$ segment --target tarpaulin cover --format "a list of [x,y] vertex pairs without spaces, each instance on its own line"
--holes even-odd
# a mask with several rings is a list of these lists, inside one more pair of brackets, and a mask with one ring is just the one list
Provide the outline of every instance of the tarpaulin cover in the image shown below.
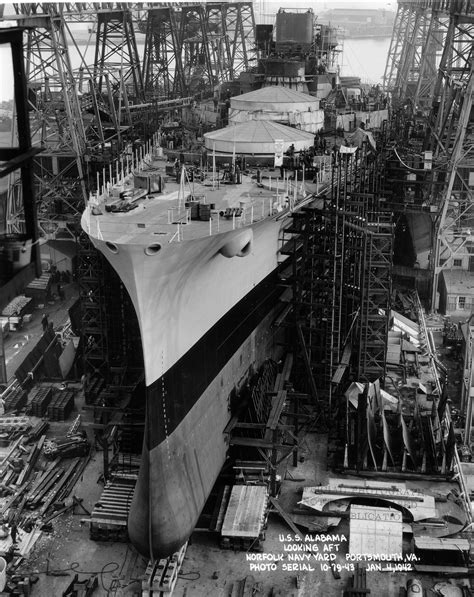
[[235,151],[236,154],[273,155],[275,148],[275,140],[283,141],[284,152],[294,143],[296,153],[314,144],[314,135],[303,131],[269,121],[250,121],[233,125],[204,134],[205,146],[208,151],[213,151],[231,154]]

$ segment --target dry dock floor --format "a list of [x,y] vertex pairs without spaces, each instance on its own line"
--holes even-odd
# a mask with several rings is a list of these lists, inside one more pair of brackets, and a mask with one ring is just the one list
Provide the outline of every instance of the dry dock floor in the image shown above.
[[[123,543],[96,542],[90,539],[86,514],[77,509],[76,513],[70,512],[54,519],[52,534],[44,533],[18,571],[26,575],[37,575],[38,579],[31,589],[31,597],[61,597],[76,573],[82,581],[94,574],[98,574],[99,586],[92,595],[100,597],[141,596],[146,562],[131,546]],[[276,562],[276,570],[251,570],[250,565],[259,562],[248,559],[249,553],[220,549],[218,537],[203,532],[194,534],[188,547],[181,571],[173,593],[173,597],[229,597],[235,583],[250,575],[263,587],[258,597],[268,597],[278,588],[280,597],[341,597],[353,572],[342,568],[339,579],[334,578],[331,570],[322,570],[320,561],[310,565],[314,570],[284,570],[281,562]],[[296,507],[303,486],[325,484],[329,474],[326,467],[328,448],[328,435],[309,432],[304,439],[297,467],[288,466],[288,471],[283,480],[279,502],[290,515]],[[72,304],[76,295],[75,287],[66,287],[66,300],[55,303],[35,312],[31,321],[20,330],[11,334],[7,340],[7,369],[10,377],[41,334],[41,314],[46,311],[56,327],[66,320],[65,310]],[[367,571],[367,585],[373,597],[399,597],[399,588],[406,586],[407,578],[415,576],[423,581],[427,597],[435,596],[433,589],[437,580],[412,573]],[[72,492],[90,512],[102,493],[103,452],[99,451],[93,453],[83,475]],[[294,533],[279,516],[271,514],[263,547],[263,555],[276,557],[283,553],[286,562],[288,555],[284,550],[288,542],[281,539]],[[83,400],[81,396],[67,423],[53,423],[50,434],[55,435],[67,428],[74,417],[80,413],[83,418],[83,425],[92,441],[91,411],[82,410]],[[347,543],[333,541],[336,558],[335,563],[346,564]],[[415,485],[428,493],[449,492],[439,483],[425,481]],[[333,533],[343,533],[348,537],[347,522],[343,521]],[[454,591],[442,594],[458,596]],[[322,519],[315,517],[313,522],[320,523]],[[453,372],[459,366],[452,363]],[[317,542],[323,550],[325,544]],[[452,581],[460,586],[461,581]]]
[[[121,543],[96,542],[89,539],[88,525],[82,520],[87,517],[83,512],[65,514],[54,522],[54,532],[41,538],[22,568],[25,574],[38,572],[39,579],[31,593],[32,597],[60,597],[76,572],[80,581],[93,573],[99,574],[99,586],[93,596],[141,596],[141,583],[147,563],[131,546]],[[318,561],[312,566],[315,570],[292,572],[282,570],[282,563],[278,561],[276,571],[252,571],[246,553],[220,549],[216,535],[195,532],[190,543],[172,597],[230,597],[234,583],[250,575],[258,582],[262,583],[262,591],[257,595],[269,597],[276,588],[283,597],[340,597],[347,586],[352,572],[342,569],[340,579],[335,579],[331,571],[322,571]],[[307,434],[300,454],[305,459],[295,468],[289,466],[290,474],[283,482],[279,501],[289,513],[295,508],[303,485],[326,484],[328,473],[325,465],[328,439],[326,434]],[[75,496],[83,499],[83,505],[90,510],[99,498],[103,486],[98,482],[102,471],[102,452],[96,452],[73,492]],[[399,587],[405,587],[408,577],[417,575],[412,573],[368,571],[367,585],[373,597],[399,597]],[[284,553],[285,542],[280,539],[292,533],[284,521],[272,514],[269,521],[263,553],[276,555]],[[347,543],[333,542],[339,546],[336,563],[346,564]],[[425,491],[440,492],[440,484],[424,482]],[[423,580],[427,590],[434,586],[435,579]],[[337,532],[348,534],[343,521]],[[427,595],[436,595],[428,590]],[[324,544],[318,543],[322,550]]]

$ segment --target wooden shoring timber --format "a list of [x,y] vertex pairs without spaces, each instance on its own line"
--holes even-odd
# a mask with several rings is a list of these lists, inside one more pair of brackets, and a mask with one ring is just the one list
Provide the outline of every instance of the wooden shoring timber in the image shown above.
[[70,465],[66,471],[62,478],[56,486],[52,488],[50,492],[47,495],[44,503],[40,511],[40,515],[44,515],[48,508],[54,501],[61,490],[67,482],[74,471],[78,465],[80,460],[79,458],[75,458]]
[[51,461],[48,465],[46,469],[34,482],[28,494],[28,499],[33,500],[38,492],[39,492],[41,487],[47,482],[49,478],[53,473],[54,469],[58,466],[59,462],[59,458],[54,459],[56,460]]
[[29,505],[34,507],[37,503],[41,502],[45,496],[51,491],[53,487],[60,479],[64,474],[64,469],[60,468],[60,469],[53,471],[44,485],[41,489],[31,496],[28,496],[27,501]]
[[46,436],[42,435],[40,439],[35,446],[33,446],[29,454],[26,462],[24,467],[17,480],[16,485],[22,485],[26,481],[27,481],[40,454]]
[[272,403],[272,408],[267,421],[266,428],[265,437],[264,435],[266,441],[270,441],[274,430],[276,429],[283,410],[284,405],[287,398],[287,394],[286,390],[278,390],[276,397],[273,398]]
[[[297,527],[288,514],[283,508],[279,502],[275,497],[270,496],[269,500],[277,512],[290,528],[294,532],[296,536],[302,536],[302,533]],[[303,544],[306,542],[302,540]]]
[[64,499],[70,492],[76,484],[79,479],[82,475],[91,457],[90,451],[86,458],[80,459],[80,463],[70,478],[69,482],[63,487],[62,491],[58,494],[57,499],[60,501]]
[[293,353],[287,353],[285,359],[285,360],[281,374],[278,375],[274,386],[274,391],[277,392],[283,390],[285,384],[289,379],[291,372],[293,364]]
[[21,498],[23,494],[26,490],[28,486],[28,483],[25,483],[24,485],[19,488],[18,489],[13,495],[8,498],[4,504],[0,508],[0,515],[4,515],[6,511],[16,503]]
[[8,462],[15,450],[17,449],[21,442],[24,436],[20,436],[14,443],[11,447],[8,452],[0,462],[0,469],[4,464]]

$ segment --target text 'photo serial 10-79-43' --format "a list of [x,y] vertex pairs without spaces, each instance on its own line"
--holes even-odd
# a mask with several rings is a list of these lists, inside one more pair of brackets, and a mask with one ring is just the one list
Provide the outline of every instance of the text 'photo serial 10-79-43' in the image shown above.
[[467,597],[474,594],[474,429],[474,125],[473,94],[474,6],[471,0],[261,0],[176,2],[0,3],[0,550],[0,594],[39,597]]

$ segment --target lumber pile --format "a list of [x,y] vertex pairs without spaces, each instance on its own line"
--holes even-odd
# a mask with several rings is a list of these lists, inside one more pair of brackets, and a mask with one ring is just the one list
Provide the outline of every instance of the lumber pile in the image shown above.
[[51,400],[47,409],[47,415],[49,420],[54,421],[65,421],[68,417],[74,407],[74,392],[71,390],[64,390],[55,394]]
[[367,588],[366,579],[366,570],[363,566],[356,565],[356,569],[353,576],[350,580],[350,585],[344,592],[344,597],[355,597],[370,594],[371,590]]
[[42,387],[36,386],[30,394],[30,413],[32,416],[43,417],[45,414],[51,400],[52,396],[52,387]]
[[177,580],[179,571],[182,565],[185,555],[187,547],[187,541],[179,550],[167,558],[161,559],[154,562],[149,562],[145,572],[145,577],[142,581],[142,597],[166,597],[166,595],[171,595]]
[[104,490],[99,500],[94,507],[90,520],[90,539],[100,541],[117,541],[124,542],[128,541],[128,537],[127,524],[129,511],[136,483],[136,479],[119,478],[114,478],[105,485]]

